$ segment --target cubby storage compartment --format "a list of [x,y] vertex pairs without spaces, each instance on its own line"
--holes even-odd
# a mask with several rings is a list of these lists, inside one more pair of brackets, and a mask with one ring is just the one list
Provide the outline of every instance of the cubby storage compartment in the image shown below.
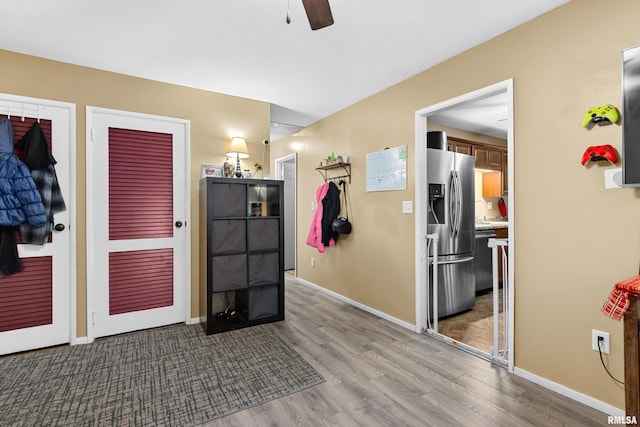
[[284,319],[284,280],[283,227],[281,213],[283,198],[283,181],[244,179],[218,178],[208,177],[200,180],[200,311],[204,314],[203,327],[207,334],[215,333]]
[[279,311],[279,294],[277,285],[267,285],[249,289],[248,314],[249,320],[254,320],[276,316]]
[[224,220],[213,220],[211,224],[211,242],[210,240],[212,254],[237,253],[242,253],[246,252],[246,219],[239,220],[235,219],[226,219]]
[[248,223],[248,228],[247,232],[248,236],[248,251],[254,251],[277,250],[281,244],[279,240],[280,230],[280,220],[277,218],[262,218],[258,219],[251,219]]
[[210,182],[212,199],[210,209],[210,218],[223,217],[242,217],[247,215],[245,210],[247,193],[246,186],[237,184],[230,182]]
[[259,185],[248,185],[248,197],[250,212],[250,216],[280,216],[280,195],[281,189],[275,186],[258,184]]
[[232,329],[236,327],[244,325],[248,320],[248,289],[218,292],[212,293],[210,310],[207,314],[209,326],[216,329]]
[[243,254],[238,255],[222,256],[214,256],[211,260],[211,287],[213,291],[231,290],[245,288],[248,286],[247,271],[247,255]]
[[249,261],[249,286],[259,286],[261,285],[278,283],[280,275],[279,272],[280,267],[279,252],[274,252],[272,253],[253,254],[248,255]]

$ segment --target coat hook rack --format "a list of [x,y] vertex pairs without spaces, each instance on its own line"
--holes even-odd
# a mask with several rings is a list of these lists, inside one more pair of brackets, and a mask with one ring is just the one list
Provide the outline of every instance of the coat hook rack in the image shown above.
[[[344,178],[348,178],[349,184],[351,184],[351,163],[336,163],[328,165],[317,167],[316,170],[322,175],[325,182],[332,180],[336,180]],[[338,169],[341,168],[347,173],[343,175],[333,176],[329,176],[329,171],[331,170]]]

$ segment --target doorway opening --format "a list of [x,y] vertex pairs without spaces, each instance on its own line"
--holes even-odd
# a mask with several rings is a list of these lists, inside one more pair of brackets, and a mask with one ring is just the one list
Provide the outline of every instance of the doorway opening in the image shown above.
[[[513,321],[514,252],[513,229],[515,216],[513,200],[513,80],[509,79],[418,111],[415,116],[416,168],[416,329],[498,364],[513,372]],[[429,315],[436,310],[441,313],[434,301],[455,297],[457,280],[438,295],[438,289],[443,289],[442,284],[438,285],[438,278],[451,267],[442,264],[434,250],[433,240],[439,237],[429,233],[429,215],[430,211],[427,156],[432,149],[427,149],[427,131],[443,131],[450,137],[444,150],[474,156],[476,161],[474,194],[464,201],[467,212],[472,212],[475,223],[475,237],[481,237],[473,251],[474,260],[473,279],[488,284],[475,289],[475,303],[472,308],[439,316]],[[488,195],[482,192],[485,176],[487,181],[497,179],[501,182],[498,191]],[[493,166],[485,165],[487,150],[492,151],[504,151],[504,157],[496,157],[498,164]],[[487,237],[486,229],[500,232]],[[477,269],[488,262],[484,274]],[[498,266],[505,275],[501,284]],[[501,339],[501,347],[496,347]],[[442,270],[438,274],[438,265]]]
[[284,181],[284,255],[284,270],[288,273],[296,277],[296,192],[297,170],[297,153],[275,159],[276,179]]

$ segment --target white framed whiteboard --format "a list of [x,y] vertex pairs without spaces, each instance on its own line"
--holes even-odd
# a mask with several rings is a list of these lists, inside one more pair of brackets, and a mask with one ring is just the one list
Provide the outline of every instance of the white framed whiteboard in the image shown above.
[[406,190],[406,160],[407,146],[404,145],[366,154],[366,192],[401,190]]

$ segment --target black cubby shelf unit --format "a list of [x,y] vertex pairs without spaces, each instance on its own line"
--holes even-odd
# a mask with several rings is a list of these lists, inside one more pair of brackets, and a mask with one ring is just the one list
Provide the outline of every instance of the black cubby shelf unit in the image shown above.
[[208,177],[200,179],[200,309],[202,324],[206,335],[266,323],[284,320],[284,266],[283,181],[271,180],[221,178]]

